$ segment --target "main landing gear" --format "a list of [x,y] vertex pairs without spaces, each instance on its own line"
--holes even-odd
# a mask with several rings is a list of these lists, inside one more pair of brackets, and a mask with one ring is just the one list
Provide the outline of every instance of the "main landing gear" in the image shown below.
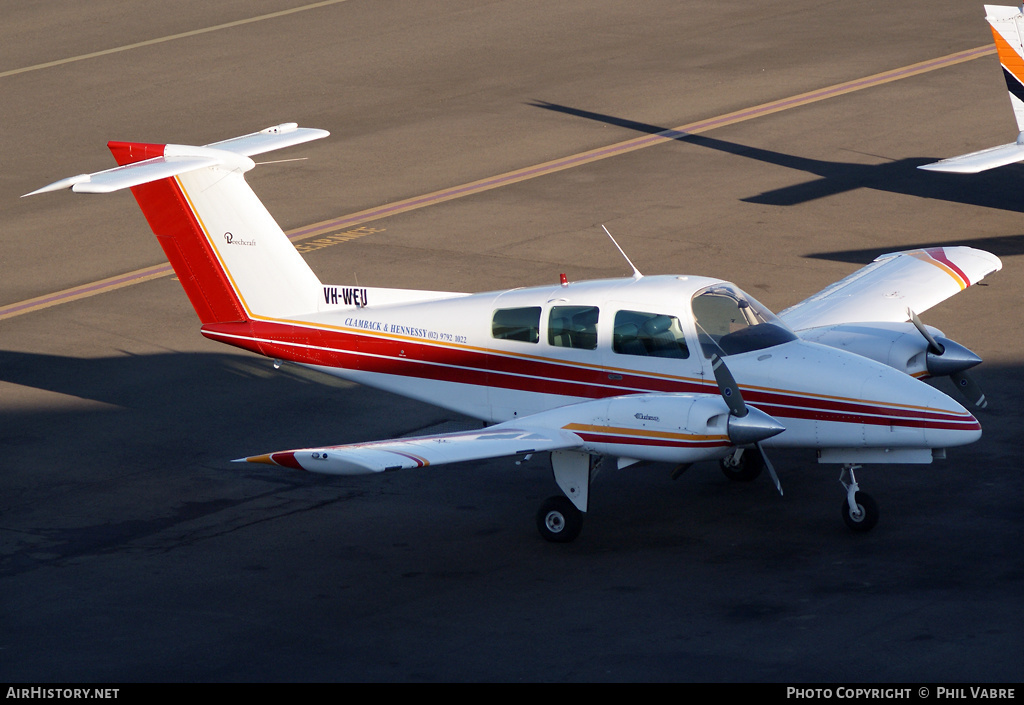
[[550,453],[552,471],[557,484],[564,494],[552,497],[543,502],[536,516],[537,529],[545,540],[557,543],[568,543],[577,538],[582,528],[584,513],[587,509],[590,483],[598,473],[602,457],[595,457],[583,452],[555,450]]
[[879,518],[879,509],[872,497],[859,489],[854,472],[858,466],[850,464],[843,466],[840,476],[840,482],[846,491],[847,495],[841,507],[842,517],[847,526],[852,530],[859,533],[869,532],[876,524]]
[[557,543],[569,543],[579,536],[583,523],[583,514],[566,496],[553,496],[543,502],[536,517],[538,531],[545,540]]

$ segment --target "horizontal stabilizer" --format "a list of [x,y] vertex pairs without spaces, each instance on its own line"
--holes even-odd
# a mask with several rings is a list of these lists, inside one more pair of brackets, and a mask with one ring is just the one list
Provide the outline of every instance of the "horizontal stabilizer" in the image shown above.
[[206,167],[219,165],[222,161],[212,157],[193,156],[189,157],[158,157],[144,161],[91,174],[83,174],[66,178],[24,195],[29,196],[69,188],[76,193],[107,193],[132,187]]
[[162,155],[91,174],[81,174],[63,179],[24,195],[28,196],[66,189],[79,193],[107,193],[148,183],[209,167],[219,166],[244,172],[255,166],[249,156],[287,147],[328,136],[325,130],[298,127],[295,123],[286,123],[254,133],[200,147],[170,144],[162,146]]
[[325,130],[312,128],[299,128],[296,123],[285,123],[280,125],[264,129],[259,132],[206,145],[210,148],[228,151],[250,157],[255,155],[288,147],[329,136],[329,132]]
[[924,170],[949,173],[972,174],[1022,161],[1024,161],[1024,143],[1016,142],[950,158],[917,167]]

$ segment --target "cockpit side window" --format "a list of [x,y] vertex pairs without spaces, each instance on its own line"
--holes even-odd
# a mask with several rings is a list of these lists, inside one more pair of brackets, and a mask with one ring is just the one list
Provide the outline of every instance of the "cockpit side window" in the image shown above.
[[773,313],[758,302],[737,289],[723,284],[706,288],[693,298],[692,306],[700,344],[705,357],[710,358],[713,354],[730,355],[766,348],[796,339],[795,335]]
[[678,318],[668,315],[637,311],[623,310],[616,313],[614,322],[613,343],[613,351],[619,354],[684,359],[689,357],[689,350]]
[[551,346],[584,349],[597,349],[597,325],[599,314],[599,308],[590,306],[553,306],[550,311],[548,325],[548,342]]
[[492,319],[492,337],[496,339],[521,341],[532,343],[538,343],[539,337],[541,307],[522,307],[524,308],[500,309],[494,311]]

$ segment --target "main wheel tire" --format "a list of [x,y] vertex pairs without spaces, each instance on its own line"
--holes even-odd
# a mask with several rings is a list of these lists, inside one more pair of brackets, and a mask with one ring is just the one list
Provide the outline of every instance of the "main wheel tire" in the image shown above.
[[857,514],[851,513],[848,500],[844,499],[842,505],[842,517],[847,526],[852,530],[859,533],[869,532],[877,523],[879,518],[879,510],[877,504],[870,495],[859,491],[855,493],[854,500],[858,510]]
[[559,543],[567,543],[573,541],[579,534],[582,528],[583,514],[568,498],[561,496],[554,496],[544,501],[537,514],[537,527],[542,537],[547,541]]
[[720,460],[720,468],[727,478],[735,481],[750,482],[759,477],[764,467],[763,457],[756,450],[752,449],[743,452],[738,463],[734,464],[730,462],[732,457],[731,455]]

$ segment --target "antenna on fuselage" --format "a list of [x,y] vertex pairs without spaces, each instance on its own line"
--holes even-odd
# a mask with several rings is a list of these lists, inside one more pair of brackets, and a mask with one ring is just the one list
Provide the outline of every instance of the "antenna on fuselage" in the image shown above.
[[633,275],[636,280],[643,276],[616,241],[607,228],[602,223],[602,227],[615,246],[633,269]]

